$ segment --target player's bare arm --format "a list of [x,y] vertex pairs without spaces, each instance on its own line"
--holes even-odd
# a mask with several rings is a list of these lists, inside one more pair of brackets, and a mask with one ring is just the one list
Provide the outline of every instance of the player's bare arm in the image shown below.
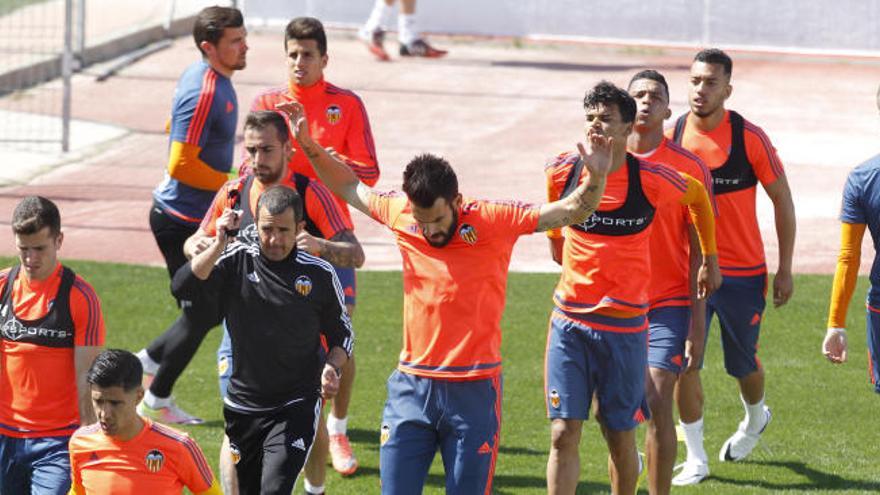
[[774,206],[775,222],[779,248],[779,254],[778,269],[773,281],[773,295],[774,307],[778,307],[787,303],[793,293],[792,261],[796,231],[796,217],[790,188],[786,176],[781,176],[774,182],[764,186],[765,190]]
[[78,398],[78,405],[81,425],[85,425],[95,423],[97,419],[94,412],[91,396],[90,387],[87,380],[87,375],[90,368],[95,359],[103,350],[103,346],[76,346],[74,353],[74,361]]
[[203,251],[209,246],[214,243],[215,238],[200,228],[184,242],[184,253],[187,258],[191,259]]
[[338,267],[349,268],[360,268],[366,259],[362,247],[351,230],[343,230],[335,235],[329,240],[316,237],[302,230],[297,239],[297,248],[318,256]]
[[308,126],[304,109],[300,103],[293,101],[276,104],[277,110],[287,113],[293,134],[321,181],[333,192],[344,199],[347,203],[369,216],[369,196],[372,190],[360,181],[351,169],[344,163],[331,154],[312,139]]
[[698,297],[698,283],[697,276],[703,265],[703,257],[701,253],[699,239],[695,228],[689,224],[688,229],[690,249],[689,253],[689,282],[692,317],[690,321],[689,331],[685,341],[684,355],[687,363],[685,373],[698,371],[705,350],[706,324],[706,300]]
[[607,176],[613,165],[613,138],[595,133],[588,133],[586,147],[581,143],[577,144],[579,153],[588,173],[587,177],[573,193],[565,198],[541,206],[538,223],[536,230],[540,232],[586,221],[589,217],[598,207],[604,192]]
[[217,229],[216,241],[203,251],[194,257],[191,261],[191,268],[194,276],[201,280],[207,280],[223,251],[232,238],[228,235],[227,231],[239,228],[241,221],[241,216],[232,209],[226,208],[216,223],[216,231]]

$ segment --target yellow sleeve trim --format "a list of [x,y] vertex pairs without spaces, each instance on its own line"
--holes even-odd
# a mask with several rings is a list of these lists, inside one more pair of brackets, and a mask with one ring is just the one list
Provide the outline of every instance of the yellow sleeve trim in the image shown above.
[[680,175],[687,181],[687,188],[680,202],[687,206],[693,223],[697,231],[701,248],[702,255],[713,255],[717,254],[717,247],[715,235],[715,218],[713,209],[706,190],[700,181],[687,174],[681,173]]
[[224,495],[216,479],[216,478],[212,480],[212,485],[206,490],[198,493],[195,495]]
[[841,223],[841,245],[834,277],[829,307],[828,328],[845,328],[847,310],[856,285],[860,263],[862,241],[866,228],[866,224],[859,224]]
[[177,141],[172,141],[167,168],[170,176],[182,183],[194,188],[212,191],[218,191],[228,179],[227,174],[214,169],[199,158],[201,147]]

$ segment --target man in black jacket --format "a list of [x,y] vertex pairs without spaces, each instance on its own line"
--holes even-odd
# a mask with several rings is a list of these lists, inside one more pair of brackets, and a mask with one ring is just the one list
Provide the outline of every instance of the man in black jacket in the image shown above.
[[[262,194],[257,204],[256,223],[260,246],[240,243],[226,247],[231,238],[226,231],[238,228],[241,219],[235,211],[227,209],[217,221],[217,240],[175,274],[172,288],[175,295],[187,299],[216,298],[231,336],[233,351],[233,370],[224,404],[226,429],[236,461],[240,493],[289,494],[311,448],[322,398],[329,399],[338,391],[340,371],[352,351],[353,337],[350,321],[344,309],[344,295],[332,266],[325,261],[296,249],[296,237],[303,228],[302,200],[296,192],[284,186],[273,186]],[[327,351],[321,345],[322,332],[327,342]]]

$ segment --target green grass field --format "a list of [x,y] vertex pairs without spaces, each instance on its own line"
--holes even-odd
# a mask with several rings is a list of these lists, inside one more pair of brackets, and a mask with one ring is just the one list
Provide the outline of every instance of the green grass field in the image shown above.
[[[798,276],[793,301],[783,309],[766,311],[760,356],[767,371],[768,401],[775,417],[762,442],[746,463],[718,463],[716,452],[741,419],[742,409],[734,381],[724,374],[717,328],[712,328],[703,377],[706,389],[706,447],[710,454],[712,477],[697,487],[674,489],[678,493],[875,493],[880,491],[880,435],[876,423],[880,403],[867,382],[863,300],[867,281],[861,280],[850,313],[850,363],[833,367],[820,356],[830,276]],[[543,355],[552,288],[557,277],[549,274],[512,274],[509,279],[508,302],[504,320],[504,419],[494,492],[498,494],[544,494],[549,432],[542,399]],[[384,382],[395,365],[401,337],[401,284],[398,272],[363,272],[359,274],[359,304],[355,319],[358,374],[348,430],[361,466],[355,477],[343,479],[330,469],[327,482],[328,493],[371,494],[379,492],[378,466],[379,424],[385,395]],[[137,351],[166,328],[176,315],[164,269],[73,261],[70,265],[94,285],[102,299],[107,327],[108,345]],[[212,331],[174,391],[183,408],[207,418],[207,425],[185,428],[199,441],[215,468],[223,425],[215,375],[214,355],[221,332]],[[606,449],[594,421],[587,422],[581,448],[583,470],[578,494],[608,492],[605,464]],[[443,493],[442,467],[437,456],[424,493]],[[4,267],[12,260],[2,259]]]

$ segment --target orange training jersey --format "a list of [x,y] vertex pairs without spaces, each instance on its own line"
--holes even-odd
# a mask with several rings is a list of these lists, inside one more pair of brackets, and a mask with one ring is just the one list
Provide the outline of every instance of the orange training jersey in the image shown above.
[[[577,314],[618,312],[633,316],[646,313],[648,308],[648,291],[651,266],[649,240],[654,209],[668,208],[681,200],[687,191],[687,182],[679,173],[665,166],[637,159],[627,153],[627,163],[608,176],[604,193],[597,212],[580,225],[564,227],[563,270],[554,295],[555,304],[562,312]],[[544,170],[548,181],[548,201],[560,199],[571,169],[578,160],[578,153],[563,153],[550,161]],[[627,205],[636,205],[631,215],[614,217],[614,213],[631,207]],[[608,327],[609,331],[639,331],[644,328],[627,329]],[[622,232],[596,233],[617,228]],[[639,187],[630,181],[630,177],[641,182]],[[581,174],[578,183],[582,181],[585,174]]]
[[[719,189],[719,178],[713,176],[718,215],[716,230],[719,261],[722,274],[726,276],[746,276],[759,275],[766,272],[765,255],[756,213],[756,186],[723,194]],[[715,176],[717,170],[725,164],[731,154],[732,142],[731,112],[727,111],[721,123],[710,132],[704,133],[691,123],[692,114],[688,114],[682,130],[680,143],[685,148],[698,156]],[[743,119],[743,138],[746,157],[758,181],[765,187],[784,175],[784,169],[771,142],[762,129]],[[676,129],[671,128],[666,131],[667,137],[673,138]]]
[[[340,159],[348,165],[361,181],[370,186],[375,185],[379,178],[379,171],[373,138],[366,110],[361,100],[355,93],[335,86],[322,79],[313,86],[301,87],[294,85],[267,90],[256,97],[251,107],[251,111],[266,110],[274,110],[277,103],[295,100],[304,106],[312,138],[324,148],[332,148],[340,155]],[[318,180],[316,173],[294,137],[291,134],[290,139],[295,151],[289,163],[290,170],[314,179]],[[347,204],[342,199],[336,198],[343,210],[348,212]]]
[[[11,294],[12,308],[4,306],[0,311],[6,317],[12,312],[13,317],[6,321],[0,334],[0,368],[3,378],[0,382],[0,434],[12,437],[26,438],[71,435],[79,425],[78,393],[74,359],[75,346],[103,346],[105,330],[99,299],[90,285],[78,276],[73,277],[69,297],[69,316],[73,325],[73,336],[65,335],[69,330],[49,329],[37,322],[49,315],[62,284],[63,266],[59,263],[54,272],[44,281],[29,280],[20,272],[14,281]],[[8,282],[9,269],[0,272],[0,292],[4,292]],[[68,318],[59,312],[52,312],[60,318]]]
[[[689,272],[690,268],[689,258],[690,250],[688,228],[691,220],[687,207],[673,204],[663,208],[659,208],[653,220],[649,243],[652,262],[651,267],[651,282],[649,290],[649,303],[651,308],[670,306],[690,306]],[[659,146],[646,155],[636,155],[640,158],[652,162],[662,164],[700,180],[711,196],[711,177],[708,170],[697,157],[665,137]]]
[[[303,199],[304,213],[316,227],[324,239],[331,239],[340,232],[354,229],[347,211],[340,209],[334,197],[327,187],[315,180],[309,180]],[[229,194],[230,190],[242,188],[247,178],[243,177],[226,182],[217,193],[199,228],[211,236],[217,235],[215,225],[225,208],[233,206]],[[252,210],[256,209],[257,201],[265,188],[259,181],[254,180],[251,187],[248,202]],[[281,184],[296,190],[294,173],[289,173],[287,177]],[[256,211],[251,211],[251,216],[255,215]]]
[[436,248],[428,244],[412,214],[408,199],[403,193],[372,193],[369,202],[371,217],[391,228],[403,258],[404,305],[403,344],[398,367],[400,371],[425,377],[458,380],[483,379],[496,376],[501,372],[501,340],[500,323],[505,303],[506,284],[512,248],[519,236],[535,232],[540,212],[537,207],[513,202],[499,202],[465,199],[459,212],[457,229],[447,246]]
[[206,493],[216,483],[210,467],[197,443],[187,434],[142,417],[144,424],[142,429],[132,440],[124,441],[105,435],[98,423],[82,427],[75,432],[69,443],[69,449],[72,478],[72,493],[109,495],[148,494],[152,495],[181,494],[185,485],[194,494]]

